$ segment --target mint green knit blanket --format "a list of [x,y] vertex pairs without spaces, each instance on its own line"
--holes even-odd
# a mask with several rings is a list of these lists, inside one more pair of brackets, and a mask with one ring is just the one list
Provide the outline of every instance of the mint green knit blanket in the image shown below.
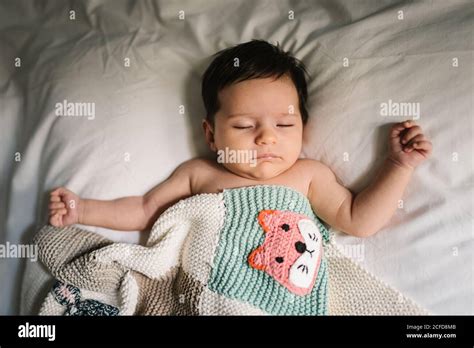
[[254,186],[227,190],[223,192],[226,211],[224,225],[219,235],[219,239],[208,284],[209,289],[225,296],[249,303],[269,313],[277,315],[327,315],[327,281],[328,277],[327,264],[324,254],[324,244],[329,241],[329,233],[315,215],[307,198],[299,192],[283,186]]

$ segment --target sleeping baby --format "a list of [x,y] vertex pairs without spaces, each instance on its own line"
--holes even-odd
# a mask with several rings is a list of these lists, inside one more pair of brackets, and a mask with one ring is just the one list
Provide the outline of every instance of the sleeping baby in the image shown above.
[[[421,127],[411,120],[393,124],[388,135],[390,149],[378,174],[367,188],[355,195],[340,184],[328,166],[316,160],[300,158],[304,125],[308,121],[306,71],[302,63],[276,46],[262,40],[254,40],[218,52],[203,76],[202,95],[207,114],[202,123],[205,139],[210,148],[216,155],[216,160],[200,158],[190,160],[177,167],[171,176],[143,196],[125,197],[108,201],[81,198],[66,188],[60,187],[50,193],[49,223],[57,228],[75,224],[89,225],[124,231],[149,230],[163,213],[179,201],[200,194],[224,194],[226,209],[233,209],[234,219],[226,216],[227,222],[221,233],[216,256],[228,246],[229,255],[237,255],[243,274],[235,282],[244,282],[246,273],[266,281],[273,280],[282,294],[286,292],[300,297],[325,295],[324,243],[328,241],[328,232],[319,219],[336,229],[357,237],[369,237],[381,229],[391,218],[416,167],[431,155],[432,144],[423,133]],[[221,293],[228,292],[229,297],[243,299],[271,313],[278,312],[257,299],[258,296],[235,291],[222,285]],[[212,271],[219,280],[232,270],[228,269],[221,272]],[[230,264],[231,259],[223,257],[223,267]],[[216,280],[216,289],[221,284]]]

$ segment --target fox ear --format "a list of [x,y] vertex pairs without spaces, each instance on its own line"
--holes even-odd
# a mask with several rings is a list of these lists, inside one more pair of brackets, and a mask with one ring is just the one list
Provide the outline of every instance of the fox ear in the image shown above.
[[263,210],[259,212],[258,219],[260,225],[261,225],[265,232],[271,231],[269,226],[274,213],[275,213],[275,210]]
[[265,266],[263,262],[263,253],[264,251],[262,246],[259,246],[258,248],[252,251],[248,258],[248,262],[250,266],[258,270],[265,270]]

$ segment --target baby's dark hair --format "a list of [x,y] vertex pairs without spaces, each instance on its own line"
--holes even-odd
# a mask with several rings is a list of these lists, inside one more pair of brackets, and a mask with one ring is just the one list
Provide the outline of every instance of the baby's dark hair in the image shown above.
[[308,117],[308,113],[306,107],[307,97],[307,86],[305,74],[309,76],[303,63],[299,60],[292,56],[290,52],[286,52],[281,49],[277,42],[277,46],[271,44],[263,40],[255,40],[254,40],[231,47],[220,51],[214,54],[215,57],[203,75],[202,86],[202,96],[206,111],[206,117],[210,124],[214,126],[214,117],[220,107],[218,96],[219,91],[232,84],[251,79],[272,77],[279,78],[284,75],[289,76],[293,82],[296,88],[299,100],[299,107],[303,123],[306,124]]

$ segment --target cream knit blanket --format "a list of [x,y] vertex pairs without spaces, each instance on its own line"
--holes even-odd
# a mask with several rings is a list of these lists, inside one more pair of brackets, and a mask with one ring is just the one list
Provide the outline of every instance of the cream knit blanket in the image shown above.
[[[35,238],[41,263],[29,263],[25,273],[22,291],[22,313],[49,315],[241,315],[308,314],[351,315],[415,315],[428,313],[396,290],[375,277],[341,252],[332,239],[323,240],[319,273],[313,277],[313,291],[305,297],[297,294],[289,284],[291,279],[281,280],[276,274],[253,268],[247,263],[248,252],[262,244],[264,233],[252,216],[248,226],[243,222],[229,221],[229,209],[233,210],[234,216],[247,219],[248,212],[265,208],[291,208],[299,214],[308,210],[304,196],[290,189],[271,186],[259,186],[250,188],[226,190],[222,193],[197,195],[178,202],[161,215],[153,227],[149,238],[145,246],[113,242],[95,234],[76,227],[56,228],[49,225],[41,229]],[[242,231],[251,230],[250,236],[258,233],[262,235],[249,246],[250,240],[243,241],[232,236],[228,240],[237,242],[231,247],[225,245],[222,233],[231,227],[245,237]],[[243,259],[242,266],[232,266],[235,260]],[[313,294],[314,302],[302,301]],[[267,201],[276,202],[274,206],[267,206]],[[327,277],[320,275],[327,268]],[[257,203],[260,196],[263,204]],[[327,278],[327,294],[325,288]]]

